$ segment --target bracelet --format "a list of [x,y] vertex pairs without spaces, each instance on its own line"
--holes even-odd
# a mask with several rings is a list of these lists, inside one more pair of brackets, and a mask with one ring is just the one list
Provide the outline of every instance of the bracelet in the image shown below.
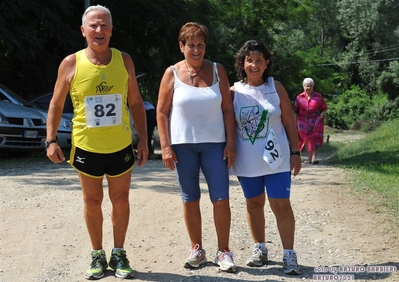
[[300,154],[300,151],[291,151],[291,155],[296,155],[300,156],[301,152]]

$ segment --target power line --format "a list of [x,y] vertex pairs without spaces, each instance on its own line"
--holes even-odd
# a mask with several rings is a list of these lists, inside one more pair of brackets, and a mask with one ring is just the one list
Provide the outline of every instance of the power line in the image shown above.
[[339,63],[321,64],[316,65],[318,66],[324,66],[341,65],[358,64],[368,63],[373,62],[388,61],[399,60],[399,57],[395,58],[384,59],[374,60],[361,61],[353,62],[345,62]]
[[358,57],[362,55],[373,54],[384,52],[399,50],[399,45],[393,45],[391,46],[386,46],[380,49],[371,49],[364,52],[359,52],[355,54],[348,56],[348,53],[337,56],[339,58],[344,56],[353,57]]
[[374,50],[370,50],[364,53],[364,54],[368,54],[377,53],[391,51],[395,50],[399,50],[399,47],[397,47],[393,48],[379,49]]

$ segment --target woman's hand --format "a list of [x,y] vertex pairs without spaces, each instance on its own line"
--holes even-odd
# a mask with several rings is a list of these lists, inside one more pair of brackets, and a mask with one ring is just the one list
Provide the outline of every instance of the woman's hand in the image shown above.
[[235,161],[236,155],[235,144],[231,144],[231,142],[227,142],[225,147],[224,150],[223,155],[223,159],[226,160],[227,158],[227,165],[229,169],[233,164]]
[[295,177],[300,172],[301,168],[301,159],[300,155],[291,155],[290,162],[290,168],[292,172],[293,170],[293,176]]
[[162,159],[165,166],[171,170],[174,170],[175,168],[175,163],[177,163],[178,162],[175,153],[171,147],[170,146],[168,147],[164,147],[166,148],[162,149]]

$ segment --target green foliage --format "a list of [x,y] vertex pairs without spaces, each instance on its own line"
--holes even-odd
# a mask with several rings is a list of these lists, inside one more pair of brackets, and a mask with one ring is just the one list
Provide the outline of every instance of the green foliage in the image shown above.
[[388,99],[390,100],[394,100],[394,99],[399,97],[399,61],[394,61],[390,63],[388,68],[382,72],[380,76],[377,81],[377,83],[384,92],[388,94]]
[[353,143],[341,144],[341,146],[333,155],[329,160],[330,164],[352,169],[357,172],[355,175],[356,188],[360,189],[365,192],[368,190],[372,190],[383,196],[383,202],[386,206],[397,214],[399,211],[399,185],[398,181],[399,169],[399,134],[398,130],[399,124],[399,118],[385,123],[376,130],[371,133],[367,134],[365,138],[359,141]]
[[380,109],[386,102],[386,98],[381,95],[377,95],[371,98],[361,89],[357,86],[352,86],[350,89],[345,91],[338,96],[327,102],[329,108],[328,113],[326,116],[326,124],[332,127],[344,129],[348,129],[354,126],[358,121],[367,121],[370,123],[374,123],[380,120],[378,109]]
[[[216,16],[214,15],[210,24],[212,33],[211,40],[207,47],[207,57],[211,58],[223,64],[228,74],[231,85],[237,80],[234,69],[234,56],[245,41],[253,39],[263,42],[271,51],[275,51],[275,44],[273,36],[276,22],[284,22],[289,20],[293,12],[292,8],[296,1],[290,0],[270,0],[266,2],[262,0],[213,0]],[[284,83],[280,76],[278,79]]]
[[291,100],[294,101],[296,96],[303,91],[302,86],[302,82],[304,78],[301,74],[303,67],[304,63],[301,57],[300,57],[295,54],[288,56],[284,56],[278,52],[274,52],[274,68],[273,74],[274,78],[282,83],[287,91]]
[[346,91],[327,102],[329,108],[326,117],[326,124],[334,128],[349,129],[349,128],[366,131],[372,130],[385,121],[397,119],[399,118],[399,96],[394,100],[388,100],[386,95],[379,93],[371,97],[363,90],[356,86],[352,86],[351,89]]
[[[360,1],[342,0],[338,2],[339,11],[336,15],[341,27],[341,36],[345,41],[345,47],[341,49],[341,54],[337,55],[337,64],[341,67],[343,72],[347,72],[349,76],[349,85],[358,85],[371,95],[381,89],[386,93],[397,93],[396,89],[390,89],[392,80],[387,73],[380,78],[382,72],[386,71],[391,61],[397,61],[399,56],[398,41],[398,33],[399,19],[396,12],[399,8],[399,1],[391,0],[366,0]],[[381,81],[376,83],[377,79]]]
[[392,100],[388,100],[386,104],[385,104],[380,108],[379,115],[381,120],[388,120],[399,119],[399,96],[395,98],[397,99]]
[[335,75],[334,68],[330,67],[319,67],[322,65],[330,63],[329,59],[319,56],[320,51],[320,47],[315,47],[307,52],[303,51],[297,51],[298,56],[304,60],[304,67],[301,71],[302,78],[298,84],[301,88],[300,87],[301,92],[303,91],[302,86],[302,82],[305,77],[311,77],[315,82],[314,90],[321,93],[326,100],[328,100],[332,98],[336,92],[337,84],[342,83],[342,76]]

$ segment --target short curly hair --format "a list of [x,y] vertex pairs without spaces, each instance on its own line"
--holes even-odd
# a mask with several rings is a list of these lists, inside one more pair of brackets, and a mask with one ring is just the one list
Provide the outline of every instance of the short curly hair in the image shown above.
[[207,27],[199,23],[195,22],[188,22],[182,26],[179,32],[178,39],[179,42],[182,42],[183,45],[185,45],[187,41],[197,36],[203,40],[206,45],[209,36],[209,32]]
[[265,59],[270,61],[266,69],[262,75],[263,80],[266,82],[268,81],[268,77],[271,76],[272,70],[272,63],[273,55],[262,42],[259,42],[255,40],[247,40],[243,45],[236,54],[235,59],[235,63],[234,65],[237,77],[240,81],[244,81],[247,75],[244,69],[244,65],[245,57],[251,52],[258,52],[262,54]]

